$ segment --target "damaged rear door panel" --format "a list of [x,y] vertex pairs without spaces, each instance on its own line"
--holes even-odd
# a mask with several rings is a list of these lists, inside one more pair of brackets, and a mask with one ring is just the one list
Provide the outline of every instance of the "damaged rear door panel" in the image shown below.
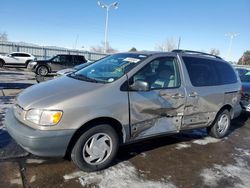
[[186,97],[185,87],[183,85],[181,81],[182,80],[180,72],[180,65],[176,57],[170,56],[166,56],[164,57],[158,57],[154,59],[145,66],[129,79],[129,84],[131,85],[137,80],[146,81],[149,85],[149,91],[129,91],[130,112],[130,116],[131,134],[132,139],[139,139],[153,136],[161,134],[172,133],[180,131],[181,125],[183,112],[185,107]]

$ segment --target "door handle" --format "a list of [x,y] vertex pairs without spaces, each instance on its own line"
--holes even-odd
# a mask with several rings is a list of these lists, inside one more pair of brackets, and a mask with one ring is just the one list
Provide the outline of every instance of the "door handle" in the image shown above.
[[196,92],[191,92],[189,95],[189,97],[197,97],[198,95],[198,93]]
[[184,97],[185,96],[180,93],[176,93],[172,95],[171,98],[175,99],[184,98]]
[[170,93],[160,92],[160,96],[163,96],[174,99],[184,98],[185,96],[184,95],[180,93],[176,93],[172,95]]

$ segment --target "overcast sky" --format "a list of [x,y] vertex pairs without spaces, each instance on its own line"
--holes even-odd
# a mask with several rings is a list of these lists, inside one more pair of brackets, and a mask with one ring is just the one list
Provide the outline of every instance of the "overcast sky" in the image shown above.
[[[181,36],[181,48],[186,49],[208,51],[212,48],[216,48],[220,50],[222,57],[226,58],[229,46],[229,37],[224,36],[228,32],[240,33],[233,41],[231,60],[238,60],[245,50],[250,50],[250,0],[137,0],[118,0],[120,8],[110,11],[109,34],[109,40],[112,47],[122,51],[128,51],[132,46],[140,50],[155,50],[156,45],[169,38],[176,40]],[[82,49],[82,45],[86,51],[92,46],[100,44],[104,39],[105,15],[105,10],[97,6],[97,1],[93,0],[6,0],[1,0],[0,9],[0,32],[7,32],[10,41],[21,41],[45,45],[58,46],[72,48]],[[111,0],[101,0],[107,4],[115,2]]]

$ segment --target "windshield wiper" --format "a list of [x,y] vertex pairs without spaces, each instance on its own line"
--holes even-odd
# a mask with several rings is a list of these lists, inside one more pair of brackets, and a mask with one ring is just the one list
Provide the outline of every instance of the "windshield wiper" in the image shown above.
[[91,82],[98,83],[98,81],[92,78],[86,77],[88,76],[73,73],[69,75],[71,76],[70,77],[80,80],[87,81]]

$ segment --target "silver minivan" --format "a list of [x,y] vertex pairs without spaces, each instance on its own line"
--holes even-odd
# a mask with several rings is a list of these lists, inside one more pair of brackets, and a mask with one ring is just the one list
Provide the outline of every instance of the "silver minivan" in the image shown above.
[[242,110],[239,103],[241,84],[237,75],[231,66],[219,57],[204,53],[191,51],[176,50],[168,53],[158,52],[145,52],[121,53],[108,56],[81,70],[56,79],[32,86],[22,92],[16,99],[14,106],[6,113],[5,126],[12,137],[27,151],[39,156],[64,156],[70,154],[72,161],[83,171],[95,171],[108,167],[114,158],[120,145],[125,144],[152,137],[176,133],[185,130],[205,127],[210,135],[216,138],[221,138],[226,135],[232,119],[238,116]]

